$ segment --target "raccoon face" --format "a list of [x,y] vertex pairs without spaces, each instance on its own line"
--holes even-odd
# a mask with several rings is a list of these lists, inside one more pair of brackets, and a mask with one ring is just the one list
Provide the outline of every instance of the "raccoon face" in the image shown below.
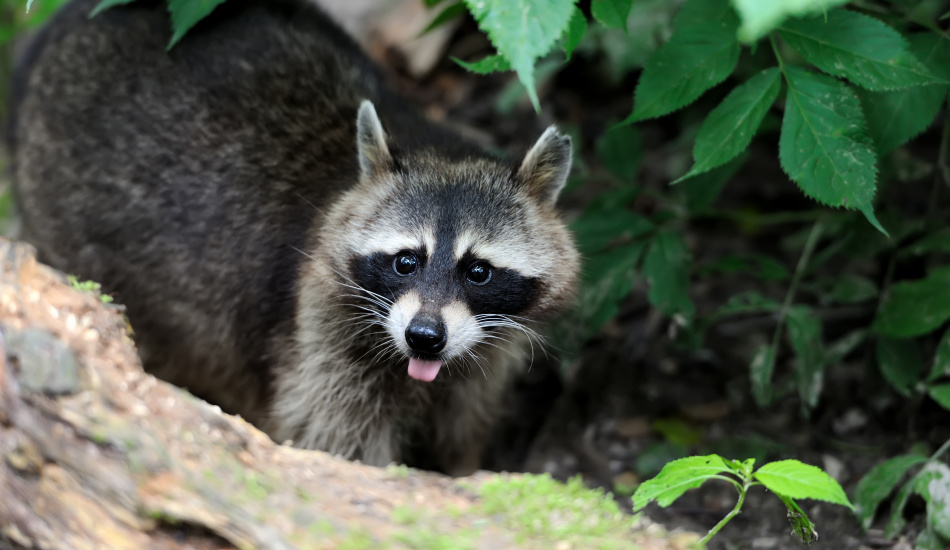
[[408,376],[426,382],[434,380],[444,363],[478,361],[477,346],[498,344],[511,331],[523,331],[530,336],[537,336],[530,325],[563,307],[571,298],[577,275],[578,257],[567,231],[553,206],[570,168],[570,139],[549,128],[516,168],[484,157],[450,161],[434,152],[407,153],[405,158],[393,159],[372,103],[364,102],[358,116],[358,142],[362,181],[339,220],[346,236],[341,245],[350,295],[358,298],[354,304],[370,323],[383,327],[384,346],[395,357],[408,359]]

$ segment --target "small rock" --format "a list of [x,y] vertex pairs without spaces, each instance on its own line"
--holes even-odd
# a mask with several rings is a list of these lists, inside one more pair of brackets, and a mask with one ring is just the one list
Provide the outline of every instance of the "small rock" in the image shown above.
[[846,481],[849,476],[846,465],[838,458],[824,453],[822,456],[822,461],[823,469],[834,479],[840,483]]
[[15,360],[18,381],[25,390],[32,392],[44,392],[50,394],[71,394],[80,390],[79,363],[74,351],[50,332],[39,328],[27,328],[21,331],[9,329],[4,333],[7,357]]
[[626,471],[619,474],[613,478],[613,486],[618,489],[624,488],[631,489],[639,485],[641,481],[640,477],[635,473],[631,471]]
[[845,412],[842,416],[833,420],[832,424],[832,428],[835,433],[839,435],[844,435],[864,427],[868,421],[867,415],[861,410],[857,408],[851,408]]
[[707,403],[692,405],[681,405],[680,409],[683,415],[689,419],[696,421],[709,422],[725,419],[731,411],[731,407],[729,402],[725,400],[720,400]]
[[615,429],[617,435],[626,438],[632,438],[643,437],[650,434],[652,429],[648,420],[644,417],[634,417],[618,420]]
[[771,549],[779,546],[779,540],[774,537],[761,537],[753,539],[751,546],[753,548]]

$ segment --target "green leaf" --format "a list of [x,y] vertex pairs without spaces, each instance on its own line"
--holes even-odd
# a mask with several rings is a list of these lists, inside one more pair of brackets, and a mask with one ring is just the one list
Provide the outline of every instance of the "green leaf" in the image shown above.
[[853,507],[839,484],[820,468],[794,460],[783,460],[765,464],[755,472],[755,478],[767,488],[776,494],[795,499],[814,499],[834,503],[853,509]]
[[666,440],[678,445],[685,447],[696,445],[700,443],[702,439],[702,432],[696,428],[679,419],[659,419],[653,422],[652,427],[655,431],[662,435]]
[[920,532],[914,542],[914,550],[946,550],[946,544],[942,538],[934,532],[930,530],[925,530]]
[[871,224],[881,232],[887,234],[874,215],[873,206],[877,159],[867,132],[859,101],[852,90],[843,83],[825,75],[811,73],[797,67],[787,66],[785,70],[788,88],[788,95],[780,140],[780,161],[783,168],[807,195],[822,203],[836,207],[854,208],[862,212]]
[[640,135],[637,129],[628,125],[618,125],[610,128],[599,138],[596,144],[596,151],[599,159],[611,172],[625,182],[629,182],[635,179],[640,166],[641,156]]
[[454,57],[450,58],[460,66],[471,72],[482,75],[497,72],[501,72],[510,70],[510,65],[507,60],[501,55],[496,54],[485,57],[476,62],[468,63]]
[[[90,18],[94,17],[103,11],[112,7],[119,5],[123,5],[131,3],[136,0],[101,0],[92,10],[89,15]],[[26,10],[29,11],[29,6]]]
[[675,182],[685,195],[687,208],[692,212],[701,211],[711,205],[721,193],[725,186],[742,167],[748,159],[748,155],[742,154],[729,162],[708,172],[691,177],[685,181],[681,178]]
[[866,277],[855,274],[844,274],[834,277],[830,277],[822,282],[828,284],[821,293],[821,297],[824,302],[837,303],[862,303],[878,297],[879,289],[876,283]]
[[941,338],[936,351],[932,369],[927,379],[928,382],[932,382],[942,377],[950,377],[950,329],[948,329]]
[[651,477],[657,475],[667,463],[683,457],[687,455],[687,447],[668,441],[661,441],[649,445],[641,452],[637,454],[634,464],[634,470],[642,477]]
[[[646,234],[653,230],[655,226],[645,218],[621,208],[616,208],[608,211],[585,212],[574,221],[571,226],[577,240],[582,255],[589,257],[601,252],[613,243],[624,242]],[[590,266],[586,266],[585,272],[594,276],[597,272]]]
[[894,388],[898,392],[905,396],[910,396],[913,388],[919,382],[923,367],[918,344],[915,340],[897,340],[883,337],[877,339],[876,351],[877,361],[882,374]]
[[793,534],[797,536],[802,543],[806,545],[810,545],[818,540],[818,534],[815,526],[795,501],[786,496],[778,495],[787,509],[787,515]]
[[879,504],[889,496],[910,468],[926,461],[928,457],[918,454],[910,454],[891,458],[875,466],[861,479],[854,493],[855,513],[862,526],[866,530],[871,526]]
[[674,183],[707,171],[725,163],[742,153],[749,145],[767,112],[778,96],[781,85],[780,71],[777,67],[764,70],[733,90],[706,118],[699,131],[693,152],[695,163],[689,172]]
[[574,11],[574,0],[464,0],[478,23],[479,27],[486,33],[497,51],[509,61],[528,93],[535,110],[540,110],[534,79],[534,63],[536,59],[547,54],[566,29]]
[[823,373],[825,365],[825,361],[822,337],[822,324],[820,319],[808,306],[796,306],[788,310],[787,323],[788,336],[796,356],[796,365],[795,376],[800,397],[804,408],[810,410],[816,406],[823,384]]
[[897,536],[903,529],[906,523],[903,516],[906,505],[913,493],[913,478],[900,488],[892,503],[890,518],[885,528],[885,537],[891,539]]
[[874,18],[844,9],[835,9],[826,14],[804,19],[789,20],[781,26],[779,33],[785,41],[808,61],[820,69],[832,75],[845,78],[866,89],[878,91],[892,90],[940,82],[938,78],[910,52],[907,42],[897,31]]
[[738,61],[740,50],[735,34],[738,21],[727,0],[691,0],[691,2],[709,2],[717,8],[713,16],[700,25],[693,25],[678,29],[670,40],[661,46],[649,59],[638,82],[635,93],[634,110],[626,122],[634,122],[661,116],[677,110],[693,102],[711,87],[721,82],[732,73]]
[[168,8],[171,18],[173,33],[167,48],[170,49],[181,40],[184,36],[192,27],[211,13],[216,7],[224,2],[224,0],[168,0]]
[[648,296],[649,301],[663,313],[670,316],[682,314],[691,319],[695,309],[688,295],[689,279],[690,253],[681,234],[669,231],[665,231],[658,234],[652,241],[644,261],[643,272],[650,285]]
[[[867,119],[869,132],[876,144],[878,152],[882,154],[892,150],[916,136],[930,125],[943,105],[950,87],[945,85],[929,85],[884,92],[858,91]],[[950,79],[950,42],[933,32],[916,33],[909,37],[910,49],[932,72],[945,80]]]
[[945,409],[950,410],[950,383],[933,385],[928,387],[928,395],[942,407]]
[[771,404],[773,397],[772,376],[774,368],[776,354],[773,346],[766,344],[761,344],[757,350],[750,365],[750,374],[752,389],[752,394],[756,402],[759,407],[766,407]]
[[746,43],[753,43],[776,27],[789,16],[802,16],[817,13],[824,14],[831,8],[845,4],[851,0],[733,0],[734,5],[742,21],[742,25],[738,32],[739,39]]
[[588,258],[585,264],[585,270],[590,274],[582,284],[577,306],[582,325],[591,334],[597,331],[602,325],[615,316],[618,310],[618,304],[630,291],[636,274],[635,269],[646,245],[641,242],[616,248],[604,253]]
[[420,34],[420,36],[424,35],[448,22],[461,16],[466,12],[466,8],[463,2],[459,0],[445,7],[426,27]]
[[866,340],[868,333],[867,329],[862,328],[853,330],[827,346],[825,353],[825,368],[836,365]]
[[891,338],[907,338],[925,334],[937,328],[950,318],[950,292],[946,292],[950,285],[950,267],[935,269],[924,279],[896,283],[886,291],[872,328],[877,334]]
[[946,539],[950,539],[950,466],[940,462],[933,461],[928,463],[916,476],[914,482],[914,492],[921,496],[927,504],[927,527]]
[[608,28],[617,29],[626,29],[628,16],[632,5],[632,0],[592,0],[591,5],[591,12],[594,18]]
[[900,255],[901,257],[922,255],[937,251],[942,252],[950,251],[950,227],[945,227],[930,234],[901,250]]
[[668,463],[657,476],[642,483],[633,496],[634,512],[638,511],[654,500],[662,507],[666,507],[688,490],[698,487],[707,480],[732,471],[718,455],[707,455],[682,458]]
[[570,60],[573,52],[581,42],[587,31],[588,26],[586,18],[582,11],[575,6],[562,43],[562,48],[566,55],[567,60]]

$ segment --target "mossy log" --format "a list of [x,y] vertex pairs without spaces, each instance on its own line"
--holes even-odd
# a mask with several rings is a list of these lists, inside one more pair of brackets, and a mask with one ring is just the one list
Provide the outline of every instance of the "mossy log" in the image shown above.
[[[697,538],[691,534],[672,536],[617,512],[613,503],[592,492],[538,478],[500,477],[483,473],[463,481],[400,467],[378,469],[337,459],[326,454],[277,445],[251,425],[143,372],[120,307],[103,303],[97,293],[75,290],[62,274],[37,262],[30,246],[0,240],[0,361],[0,548],[36,548],[68,550],[206,548],[316,549],[325,548],[684,548]],[[517,484],[518,480],[531,479],[533,484]]]

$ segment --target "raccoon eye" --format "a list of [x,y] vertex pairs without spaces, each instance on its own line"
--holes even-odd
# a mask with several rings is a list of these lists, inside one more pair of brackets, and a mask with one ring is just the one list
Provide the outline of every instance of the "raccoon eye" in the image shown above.
[[396,273],[401,276],[408,276],[416,271],[418,264],[416,256],[410,253],[402,253],[397,255],[393,263],[393,268]]
[[492,273],[490,265],[484,262],[475,262],[468,267],[467,278],[471,283],[478,285],[484,285],[491,279]]

